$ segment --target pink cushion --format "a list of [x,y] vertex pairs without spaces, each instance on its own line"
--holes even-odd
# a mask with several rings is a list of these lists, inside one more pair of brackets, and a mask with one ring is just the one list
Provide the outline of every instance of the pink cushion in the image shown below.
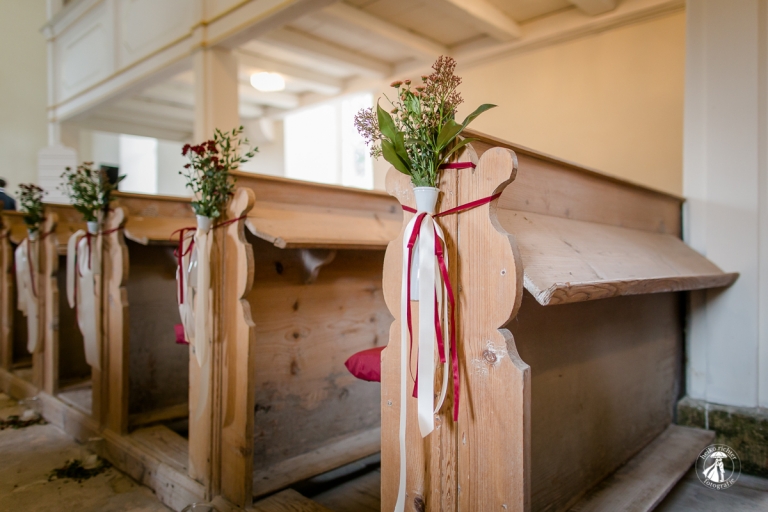
[[383,346],[369,349],[356,353],[347,359],[345,365],[350,372],[359,379],[374,382],[381,382],[381,353],[384,348]]

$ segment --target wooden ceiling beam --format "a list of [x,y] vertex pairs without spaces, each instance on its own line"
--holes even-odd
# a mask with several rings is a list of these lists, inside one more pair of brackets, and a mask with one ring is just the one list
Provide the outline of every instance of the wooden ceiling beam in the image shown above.
[[327,14],[336,19],[346,22],[395,42],[403,45],[414,51],[416,57],[423,58],[431,62],[441,55],[449,54],[448,48],[432,40],[374,16],[362,10],[343,3],[336,3],[324,9],[322,13]]
[[327,62],[332,65],[345,67],[356,73],[366,76],[381,78],[391,76],[392,66],[388,63],[379,60],[353,51],[325,40],[314,37],[294,29],[283,28],[274,31],[263,37],[261,41],[265,43],[301,53],[305,55],[310,55],[319,62]]
[[446,4],[452,8],[457,10],[466,16],[467,22],[471,24],[486,34],[500,41],[507,42],[521,38],[522,33],[520,28],[516,21],[487,0],[440,0],[441,3]]
[[593,16],[614,10],[617,6],[617,0],[570,0],[568,1],[586,14]]

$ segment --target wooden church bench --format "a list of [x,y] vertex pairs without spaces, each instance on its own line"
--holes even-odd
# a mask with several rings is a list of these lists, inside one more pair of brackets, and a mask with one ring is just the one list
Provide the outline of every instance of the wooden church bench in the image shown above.
[[[407,399],[407,474],[405,510],[629,510],[650,510],[687,470],[712,437],[711,433],[672,425],[674,407],[682,386],[685,303],[682,291],[730,285],[738,275],[725,273],[681,241],[681,198],[637,186],[479,133],[470,133],[477,169],[445,170],[442,180],[443,202],[438,211],[504,191],[495,203],[441,219],[448,241],[453,287],[457,292],[461,395],[459,422],[453,423],[451,394],[435,420],[438,427],[424,440],[419,433],[414,399]],[[384,271],[384,292],[395,319],[388,345],[382,356],[382,510],[394,510],[399,488],[400,350],[400,294],[402,234],[389,245]],[[408,178],[390,169],[386,188],[405,205],[415,206]],[[663,471],[664,482],[653,476]],[[407,395],[414,385],[409,377]]]
[[381,270],[384,248],[400,226],[402,214],[397,204],[386,194],[236,172],[238,188],[224,220],[241,219],[214,231],[211,280],[214,293],[214,320],[215,346],[210,361],[213,385],[220,389],[213,393],[199,422],[194,421],[202,372],[190,372],[190,475],[242,507],[256,498],[380,450],[379,385],[355,380],[344,368],[344,360],[357,351],[383,343],[391,320],[381,293]]
[[188,414],[188,346],[176,343],[174,326],[180,322],[177,299],[175,244],[172,234],[178,229],[195,225],[189,198],[117,192],[113,208],[115,215],[104,229],[106,233],[120,226],[124,229],[109,233],[110,246],[104,250],[109,264],[104,305],[106,360],[108,367],[108,393],[105,397],[105,426],[122,435],[143,426],[165,423],[184,433]]

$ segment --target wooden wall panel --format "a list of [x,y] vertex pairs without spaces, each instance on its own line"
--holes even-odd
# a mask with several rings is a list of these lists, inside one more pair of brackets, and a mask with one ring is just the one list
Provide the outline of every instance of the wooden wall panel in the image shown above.
[[359,381],[345,369],[343,362],[357,351],[385,344],[392,319],[384,304],[381,287],[382,252],[358,251],[340,251],[332,262],[321,269],[317,281],[305,285],[299,250],[280,250],[248,234],[248,240],[254,245],[255,267],[254,286],[248,297],[256,330],[256,375],[254,470],[258,470],[290,457],[300,455],[322,446],[331,438],[380,427],[380,389],[378,384]]
[[91,368],[85,360],[85,355],[83,337],[78,327],[74,308],[70,308],[66,296],[66,256],[60,256],[59,266],[57,276],[59,291],[58,319],[59,361],[59,372],[60,386],[64,386],[84,380],[89,379],[91,375]]
[[530,365],[532,374],[532,511],[565,511],[574,501],[642,448],[670,424],[679,387],[682,351],[682,326],[679,294],[661,294],[615,298],[592,302],[546,307],[540,305],[526,292],[518,316],[507,325],[514,336],[520,356]]
[[144,246],[127,240],[130,264],[129,279],[125,282],[131,321],[129,327],[129,414],[135,414],[186,403],[188,399],[189,351],[187,346],[175,343],[174,325],[180,323],[177,301],[176,263],[171,246]]
[[514,186],[507,188],[498,202],[500,208],[537,213],[566,218],[681,236],[681,213],[682,198],[623,181],[561,160],[534,152],[499,139],[468,130],[467,135],[481,139],[471,144],[479,156],[492,147],[505,147],[516,151],[519,167]]

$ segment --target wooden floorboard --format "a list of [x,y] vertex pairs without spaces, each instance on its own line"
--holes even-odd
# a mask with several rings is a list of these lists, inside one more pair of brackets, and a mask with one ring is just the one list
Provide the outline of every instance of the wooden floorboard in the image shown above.
[[376,469],[312,497],[313,500],[336,512],[379,512],[381,503],[381,474],[380,469]]
[[130,434],[129,438],[150,451],[160,460],[181,473],[186,474],[188,462],[188,441],[173,431],[162,425],[140,429]]
[[92,388],[89,384],[88,386],[80,386],[60,392],[57,396],[61,401],[73,407],[86,414],[90,415],[92,410]]
[[256,503],[253,508],[254,512],[334,512],[317,503],[303,496],[294,490],[288,489]]
[[718,491],[704,486],[698,479],[695,470],[691,469],[655,510],[659,512],[716,512],[727,511],[750,512],[764,512],[768,510],[768,480],[748,475],[742,475],[731,488]]
[[671,425],[638,454],[592,490],[572,508],[571,512],[618,511],[629,512],[644,512],[654,509],[694,463],[699,453],[713,441],[715,432]]

